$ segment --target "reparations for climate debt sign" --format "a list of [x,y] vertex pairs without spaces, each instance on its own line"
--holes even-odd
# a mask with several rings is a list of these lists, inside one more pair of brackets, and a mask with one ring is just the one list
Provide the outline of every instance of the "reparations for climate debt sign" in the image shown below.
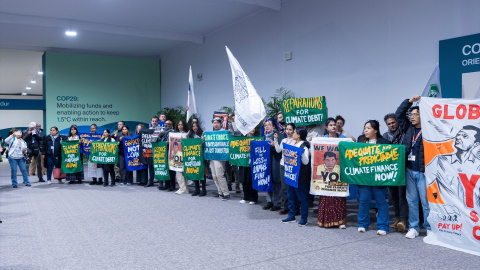
[[91,150],[90,161],[94,163],[103,164],[114,164],[118,163],[118,142],[109,142],[93,141],[91,144]]
[[80,150],[79,152],[80,146],[78,139],[77,141],[62,141],[61,145],[62,151],[62,159],[61,172],[66,173],[77,173],[83,171],[83,164],[80,157]]
[[324,123],[327,117],[327,111],[326,100],[324,96],[319,97],[309,98],[295,98],[285,99],[282,103],[281,107],[283,116],[286,123],[293,123],[299,126],[304,125],[308,125],[319,124]]
[[352,184],[374,186],[405,186],[405,145],[377,144],[359,143],[340,141],[339,148],[341,175],[342,182]]

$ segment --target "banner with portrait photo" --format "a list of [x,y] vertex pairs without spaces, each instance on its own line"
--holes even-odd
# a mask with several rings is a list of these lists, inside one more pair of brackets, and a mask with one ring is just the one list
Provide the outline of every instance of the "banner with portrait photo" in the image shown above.
[[141,129],[139,135],[140,140],[139,153],[139,158],[141,163],[146,164],[153,164],[153,157],[152,146],[151,137],[155,130],[153,129]]
[[80,146],[79,141],[62,141],[61,144],[62,153],[61,172],[71,174],[81,172],[83,171],[83,163],[81,159],[80,150]]
[[428,218],[433,233],[424,238],[424,242],[442,246],[480,256],[480,105],[480,100],[423,98],[420,101],[420,108],[425,164],[425,172],[427,188],[427,194],[430,210]]
[[268,141],[251,141],[251,156],[252,188],[258,191],[264,192],[273,191],[273,185],[271,175],[270,145]]
[[147,165],[144,164],[140,162],[140,137],[141,136],[138,135],[131,137],[123,137],[122,142],[124,148],[124,152],[126,168],[127,171],[132,171],[141,170],[147,168]]
[[263,137],[246,137],[230,136],[229,151],[229,161],[230,165],[233,165],[245,167],[250,167],[251,162],[250,155],[250,141],[263,141]]
[[169,142],[168,140],[169,145],[168,149],[169,153],[168,158],[169,169],[174,171],[183,172],[183,166],[182,143],[182,139],[186,137],[186,133],[178,133],[170,132],[169,135]]
[[152,145],[153,157],[152,159],[154,168],[154,179],[161,181],[170,180],[169,168],[168,163],[168,157],[167,146],[168,142],[155,142],[150,145]]
[[207,160],[218,160],[229,161],[229,132],[226,130],[220,130],[218,131],[209,131],[204,133],[204,144],[205,142],[204,158]]
[[320,124],[325,122],[327,118],[327,112],[326,99],[324,95],[320,97],[306,98],[291,98],[283,100],[281,107],[283,117],[286,123],[293,123],[298,126],[307,125],[313,125]]
[[301,156],[304,150],[303,148],[299,148],[294,146],[283,143],[283,148],[284,170],[284,175],[285,183],[298,189],[298,179],[300,170],[301,162]]
[[338,148],[338,143],[342,141],[352,141],[352,138],[336,138],[316,137],[311,140],[312,158],[312,175],[310,189],[310,194],[319,195],[341,197],[349,197],[349,184],[341,182],[340,171],[340,164]]
[[182,139],[182,143],[184,172],[185,179],[190,180],[204,180],[204,169],[202,139],[200,138],[191,138],[187,139]]
[[93,133],[81,133],[79,134],[80,140],[80,152],[83,154],[90,155],[91,142],[94,141],[98,141],[101,139],[102,135],[103,134]]

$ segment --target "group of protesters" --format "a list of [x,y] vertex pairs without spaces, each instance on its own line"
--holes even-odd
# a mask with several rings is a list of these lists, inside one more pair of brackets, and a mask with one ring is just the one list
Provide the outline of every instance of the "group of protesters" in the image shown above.
[[[358,219],[358,232],[364,232],[369,229],[371,202],[374,198],[377,215],[377,235],[386,235],[391,228],[406,233],[406,238],[414,238],[419,235],[420,225],[420,212],[423,212],[423,226],[429,235],[431,231],[427,219],[429,212],[425,176],[424,155],[419,108],[412,105],[420,100],[420,95],[403,101],[394,113],[387,114],[383,119],[389,130],[382,135],[380,131],[380,123],[376,120],[369,120],[364,125],[363,133],[356,138],[343,129],[346,120],[340,115],[335,118],[330,117],[322,125],[298,126],[285,122],[282,112],[278,112],[277,119],[268,119],[262,122],[264,128],[263,139],[270,144],[271,174],[273,190],[266,193],[267,202],[261,209],[278,212],[288,216],[282,220],[283,224],[296,222],[296,216],[301,215],[297,226],[306,226],[309,207],[313,205],[314,196],[309,194],[311,175],[311,160],[310,141],[315,137],[350,138],[354,141],[373,144],[404,144],[406,151],[406,186],[394,186],[390,187],[358,185],[359,204]],[[35,159],[39,182],[45,182],[42,175],[46,173],[47,184],[51,184],[52,176],[61,183],[63,178],[70,184],[81,183],[85,179],[83,171],[60,176],[61,160],[61,140],[72,141],[79,140],[78,126],[71,125],[68,136],[61,136],[56,126],[50,127],[50,134],[42,136],[42,132],[35,123],[31,123],[28,130],[24,131],[12,129],[11,134],[4,140],[8,147],[8,159],[10,163],[12,184],[13,188],[17,188],[17,165],[22,172],[24,184],[30,186],[26,164]],[[209,170],[205,170],[205,179],[212,178],[218,190],[212,196],[220,198],[224,201],[229,200],[231,191],[241,193],[240,184],[243,188],[243,199],[239,202],[253,205],[258,203],[258,191],[252,188],[252,179],[251,168],[232,165],[222,160],[204,160],[205,164],[209,166]],[[122,185],[133,185],[133,172],[126,169],[123,147],[119,147],[118,164],[96,164],[89,161],[89,176],[93,178],[89,185],[115,186],[117,181]],[[321,227],[336,227],[344,229],[347,223],[347,208],[346,197],[320,196],[317,223]],[[193,118],[191,127],[183,120],[174,123],[162,114],[152,118],[149,129],[161,130],[161,140],[168,140],[169,132],[186,133],[186,138],[203,138],[204,133],[197,118]],[[284,157],[282,153],[283,145],[291,145],[303,149],[297,187],[286,185],[284,177]],[[123,121],[119,121],[117,130],[113,132],[107,129],[102,131],[101,141],[121,143],[123,138],[138,134],[147,127],[139,123],[132,132]],[[170,180],[159,181],[158,189],[172,191],[176,190],[176,194],[189,194],[188,181],[181,172],[170,171]],[[146,187],[154,187],[155,181],[153,164],[148,164],[147,168],[135,171],[138,185]],[[191,196],[206,196],[206,180],[193,181],[195,188]],[[230,114],[227,129],[233,136],[244,136],[237,128],[234,114]],[[223,129],[224,119],[220,117],[213,117],[212,126],[214,131]],[[395,209],[395,222],[389,225],[388,196]],[[325,155],[325,169],[331,169],[336,163],[336,157]],[[91,124],[90,133],[97,133],[97,124]],[[255,136],[254,129],[245,136]]]

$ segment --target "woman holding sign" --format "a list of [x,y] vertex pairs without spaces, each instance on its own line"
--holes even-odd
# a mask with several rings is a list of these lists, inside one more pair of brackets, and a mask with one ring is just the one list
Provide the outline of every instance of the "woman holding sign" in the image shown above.
[[[296,128],[296,125],[292,123],[288,123],[285,129],[286,138],[282,138],[280,142],[278,133],[274,133],[274,141],[275,151],[278,153],[282,153],[283,149],[283,144],[293,145],[297,142],[292,137]],[[285,182],[284,175],[284,160],[283,155],[280,161],[280,172],[281,182],[281,189],[280,194],[284,203],[284,209],[280,211],[280,214],[285,214],[289,213],[288,205],[289,201],[287,197],[287,186]]]
[[[184,172],[181,172],[177,171],[176,174],[176,178],[179,185],[179,189],[174,193],[179,194],[189,194],[189,191],[187,187],[187,182],[184,175]],[[179,122],[178,120],[176,127],[175,132],[180,133],[184,133],[188,132],[188,125],[185,121],[181,120]],[[180,149],[176,149],[174,159],[176,162],[182,161],[183,164],[183,159],[181,145],[179,145]]]
[[[62,137],[58,133],[58,128],[54,125],[50,130],[50,135],[45,136],[43,139],[44,145],[42,149],[42,156],[45,160],[44,165],[47,170],[47,184],[51,184],[52,173],[55,168],[61,168],[61,145]],[[59,183],[63,183],[61,179],[58,179]]]
[[[198,197],[206,196],[206,181],[205,179],[203,180],[193,181],[195,185],[195,190],[192,194],[192,196],[200,196]],[[186,136],[186,138],[201,138],[203,131],[199,125],[198,121],[194,121],[191,128],[188,132]],[[200,191],[200,182],[202,186],[202,191]],[[208,164],[204,167],[208,168]]]
[[273,191],[268,191],[266,197],[267,203],[262,209],[264,210],[277,211],[281,209],[282,197],[282,181],[283,177],[280,173],[280,162],[282,158],[282,154],[275,151],[275,147],[274,138],[275,134],[283,139],[284,135],[277,131],[275,123],[271,120],[266,120],[264,124],[265,130],[265,141],[270,142],[270,149],[271,171],[271,175],[273,187]]
[[[326,196],[321,195],[319,200],[319,204],[317,224],[321,227],[328,227],[339,226],[340,229],[346,229],[347,218],[346,220],[347,212],[346,197],[342,197]],[[345,138],[345,136],[340,134],[336,131],[336,122],[334,118],[330,117],[325,122],[327,134],[322,137],[339,138]],[[326,152],[324,159],[324,170],[330,172],[334,172],[337,165],[337,156],[332,152]],[[316,175],[321,177],[321,173],[317,169]],[[338,169],[338,173],[340,172]]]
[[[377,186],[358,185],[358,189],[360,197],[359,212],[357,217],[359,225],[358,232],[365,232],[368,228],[370,224],[370,203],[372,198],[372,194],[376,202],[378,210],[377,225],[377,235],[386,235],[389,231],[389,219],[388,204],[386,200],[387,187]],[[359,136],[357,141],[361,143],[382,144],[390,144],[390,142],[382,137],[379,128],[379,122],[375,120],[370,120],[365,123],[363,135]]]
[[[69,181],[68,184],[74,184],[76,183],[81,184],[84,179],[84,175],[83,168],[80,172],[74,173],[67,173],[66,176],[66,181]],[[71,125],[67,141],[79,141],[78,129],[77,125]],[[80,154],[80,160],[83,160],[83,154]],[[83,163],[82,161],[82,165],[83,167]]]
[[124,148],[122,144],[123,137],[131,137],[132,135],[128,127],[123,125],[122,129],[122,133],[117,136],[117,140],[119,144],[118,153],[118,163],[120,171],[121,182],[120,185],[122,186],[126,185],[131,186],[133,182],[133,172],[131,171],[127,171],[125,161],[126,163]]
[[[109,182],[109,176],[110,174],[111,182],[111,187],[115,186],[115,164],[98,164],[99,167],[103,169],[103,173],[104,179],[103,185],[104,187],[108,186]],[[110,136],[110,130],[106,129],[103,132],[103,133],[102,137],[100,141],[107,142],[113,142],[116,140]]]

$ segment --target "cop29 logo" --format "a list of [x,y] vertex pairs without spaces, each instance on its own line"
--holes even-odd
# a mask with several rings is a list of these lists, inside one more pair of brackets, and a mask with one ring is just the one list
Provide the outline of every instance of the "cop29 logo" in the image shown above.
[[466,55],[475,54],[479,54],[480,52],[480,43],[476,43],[472,45],[465,45],[462,50],[463,55],[468,56]]

